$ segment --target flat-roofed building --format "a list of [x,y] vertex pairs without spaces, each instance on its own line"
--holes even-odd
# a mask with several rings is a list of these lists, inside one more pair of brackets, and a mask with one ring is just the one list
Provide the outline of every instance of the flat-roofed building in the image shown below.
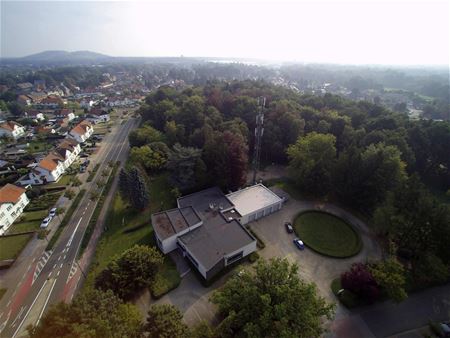
[[233,203],[235,211],[240,215],[240,221],[243,225],[268,215],[281,209],[284,200],[262,184],[257,184],[252,186],[251,186],[226,195],[229,200]]
[[[177,203],[178,208],[157,213],[151,216],[152,224],[158,245],[164,254],[177,249],[191,262],[205,279],[209,280],[225,267],[256,251],[256,240],[244,226],[248,222],[269,214],[280,209],[282,205],[282,199],[261,184],[260,184],[226,195],[217,186],[178,198]],[[247,201],[247,197],[253,199]]]

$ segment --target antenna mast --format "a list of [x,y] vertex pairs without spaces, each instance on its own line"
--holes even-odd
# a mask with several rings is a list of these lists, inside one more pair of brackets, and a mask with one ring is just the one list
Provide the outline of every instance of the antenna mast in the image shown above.
[[263,132],[264,132],[263,124],[264,120],[264,112],[266,97],[258,97],[258,113],[256,117],[255,138],[254,152],[253,161],[253,184],[256,184],[256,179],[257,171],[259,170],[261,150]]

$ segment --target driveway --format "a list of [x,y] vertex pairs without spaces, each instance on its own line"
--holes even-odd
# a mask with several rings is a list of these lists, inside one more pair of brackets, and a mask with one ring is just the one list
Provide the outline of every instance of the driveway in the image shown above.
[[[274,257],[284,257],[292,262],[296,262],[300,268],[300,274],[304,280],[316,283],[321,294],[330,301],[335,301],[335,298],[330,289],[330,285],[331,281],[349,268],[352,263],[381,258],[381,251],[375,240],[371,237],[369,229],[363,222],[344,210],[330,204],[320,202],[302,201],[291,199],[284,206],[281,210],[275,213],[250,224],[251,229],[263,240],[266,246],[263,250],[259,251],[260,255],[267,259]],[[307,248],[302,251],[298,250],[292,242],[295,235],[287,233],[284,226],[285,221],[293,221],[295,217],[298,213],[307,210],[320,210],[329,212],[347,220],[350,223],[359,231],[363,243],[363,247],[360,253],[350,258],[342,259],[331,258],[323,256]]]

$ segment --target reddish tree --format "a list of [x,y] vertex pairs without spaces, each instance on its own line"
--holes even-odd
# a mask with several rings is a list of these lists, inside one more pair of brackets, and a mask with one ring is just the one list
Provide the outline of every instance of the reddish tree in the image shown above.
[[343,288],[352,292],[358,296],[370,302],[375,301],[379,297],[380,293],[380,289],[374,278],[368,268],[366,264],[362,263],[354,263],[349,270],[341,275],[341,284]]

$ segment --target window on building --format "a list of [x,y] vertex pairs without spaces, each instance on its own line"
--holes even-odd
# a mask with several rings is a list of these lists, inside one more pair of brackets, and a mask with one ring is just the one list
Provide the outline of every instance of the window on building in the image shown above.
[[226,261],[226,265],[227,265],[231,264],[235,262],[243,257],[243,251],[240,252],[229,257],[227,257]]
[[4,219],[2,218],[6,215],[5,214],[3,211],[0,215],[0,219]]
[[12,207],[11,205],[7,207],[7,211],[9,211],[13,208]]

